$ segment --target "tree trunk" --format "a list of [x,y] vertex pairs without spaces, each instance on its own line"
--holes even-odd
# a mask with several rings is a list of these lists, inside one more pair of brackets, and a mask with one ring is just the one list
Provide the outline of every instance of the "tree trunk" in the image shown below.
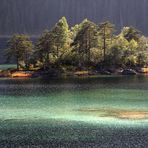
[[103,52],[104,59],[104,63],[106,59],[106,30],[104,26],[104,35],[103,42],[104,46],[103,44],[104,48],[103,46],[104,50],[104,54]]
[[17,70],[19,70],[19,58],[17,56],[17,62],[16,60],[17,64]]
[[90,36],[90,31],[89,29],[88,40],[88,65],[90,62],[90,54],[91,44],[91,39],[90,38],[91,34]]
[[45,68],[43,69],[46,69],[48,67],[49,63],[49,54],[47,52],[45,62]]
[[29,63],[28,54],[26,52],[25,61],[25,66],[26,70],[29,70]]
[[57,57],[59,57],[59,47],[57,45]]

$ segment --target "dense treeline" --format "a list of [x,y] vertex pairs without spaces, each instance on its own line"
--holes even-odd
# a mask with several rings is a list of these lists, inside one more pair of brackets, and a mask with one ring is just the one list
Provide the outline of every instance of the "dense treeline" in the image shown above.
[[124,27],[118,35],[116,31],[115,25],[107,21],[102,23],[98,25],[86,19],[82,22],[70,28],[65,17],[64,17],[50,30],[45,30],[34,45],[33,44],[29,36],[22,34],[16,34],[10,39],[8,43],[7,56],[8,60],[12,57],[16,59],[17,67],[19,69],[44,69],[44,70],[53,68],[55,69],[60,68],[67,69],[71,67],[71,69],[93,69],[111,67],[116,68],[120,67],[124,68],[139,67],[143,67],[148,65],[148,45],[147,43],[148,39],[138,30],[133,27]]

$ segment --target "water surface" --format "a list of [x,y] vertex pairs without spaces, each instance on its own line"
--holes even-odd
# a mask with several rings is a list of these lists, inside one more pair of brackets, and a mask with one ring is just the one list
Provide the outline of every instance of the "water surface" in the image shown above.
[[143,76],[104,76],[89,78],[68,78],[47,80],[31,79],[0,79],[0,140],[2,146],[14,147],[25,146],[31,147],[35,146],[46,147],[102,147],[123,147],[127,146],[132,147],[138,146],[143,147],[147,146],[148,128],[148,75]]

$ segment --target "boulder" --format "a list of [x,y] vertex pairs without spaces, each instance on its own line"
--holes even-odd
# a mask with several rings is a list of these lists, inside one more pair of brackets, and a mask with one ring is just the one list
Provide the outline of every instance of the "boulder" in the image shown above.
[[123,69],[122,75],[137,75],[137,72],[135,70],[131,69],[125,69],[124,71]]
[[101,69],[100,74],[105,75],[110,75],[113,74],[109,71],[107,70],[102,70]]

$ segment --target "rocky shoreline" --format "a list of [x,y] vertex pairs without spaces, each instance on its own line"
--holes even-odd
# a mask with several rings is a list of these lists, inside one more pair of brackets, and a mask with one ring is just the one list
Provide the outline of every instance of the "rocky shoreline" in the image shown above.
[[59,72],[58,70],[50,71],[46,71],[38,70],[34,71],[18,70],[0,70],[0,77],[3,78],[32,78],[49,77],[64,77],[62,76],[71,77],[83,77],[87,76],[87,77],[91,76],[104,75],[130,75],[147,74],[148,72],[148,68],[143,68],[129,69],[125,69],[119,68],[121,69],[106,69],[95,71],[86,71],[88,70],[82,71],[73,71]]

